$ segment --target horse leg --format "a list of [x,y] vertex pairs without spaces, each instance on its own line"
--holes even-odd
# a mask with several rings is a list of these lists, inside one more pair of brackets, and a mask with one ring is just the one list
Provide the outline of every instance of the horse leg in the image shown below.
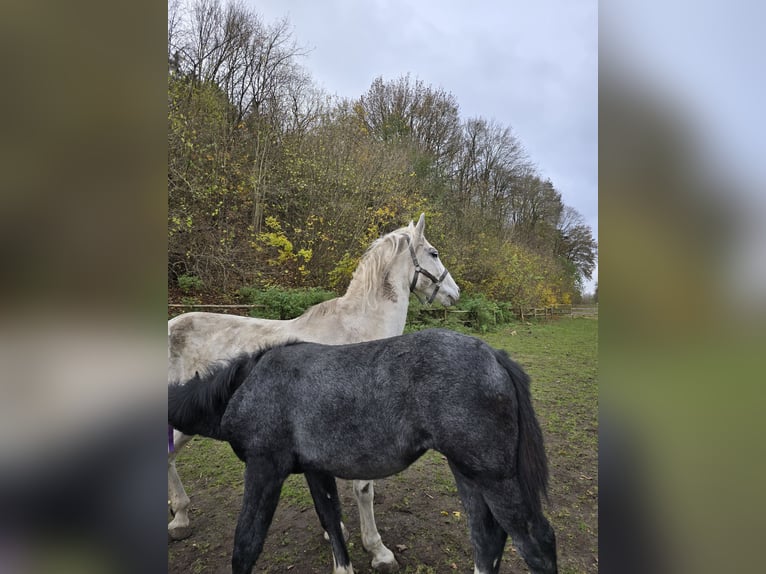
[[173,430],[174,452],[168,453],[168,488],[171,510],[173,517],[172,521],[168,525],[168,533],[173,540],[180,540],[187,537],[191,534],[191,529],[189,524],[188,509],[190,504],[190,500],[181,481],[176,469],[175,459],[179,451],[192,437],[184,434],[178,431]]
[[400,569],[392,551],[385,546],[377,529],[373,511],[374,489],[372,481],[353,481],[353,491],[358,503],[360,518],[360,524],[363,546],[365,550],[373,554],[372,567],[383,574],[393,573]]
[[507,534],[495,519],[483,497],[479,488],[463,475],[450,463],[451,468],[457,485],[459,495],[467,514],[471,538],[474,549],[474,561],[475,565],[474,574],[498,574],[507,538]]
[[533,504],[523,498],[518,482],[514,479],[505,479],[482,485],[482,494],[494,517],[501,526],[512,538],[513,543],[533,574],[557,574],[556,544],[554,531],[540,509],[537,503]]
[[235,531],[234,548],[232,558],[232,574],[250,574],[263,548],[267,533],[278,504],[282,485],[287,475],[280,475],[274,466],[267,459],[247,460],[245,472],[245,486],[243,498],[243,503]]
[[[343,522],[341,520],[341,528],[344,538],[346,542],[349,540],[350,534],[347,528]],[[330,539],[329,535],[325,530],[324,534],[324,538],[326,541],[330,541]]]
[[353,574],[353,570],[345,543],[341,520],[341,512],[336,483],[333,476],[325,473],[317,472],[306,472],[305,476],[313,499],[316,511],[322,525],[329,537],[332,546],[334,565],[333,574]]

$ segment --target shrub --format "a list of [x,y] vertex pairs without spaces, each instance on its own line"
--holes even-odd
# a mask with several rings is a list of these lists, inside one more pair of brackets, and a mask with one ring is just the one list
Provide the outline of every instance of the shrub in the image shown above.
[[277,287],[258,288],[254,287],[244,287],[239,290],[239,297],[246,303],[264,306],[251,311],[250,315],[254,317],[283,320],[294,318],[304,313],[309,307],[326,300],[336,297],[335,293],[317,288],[307,289],[285,289]]
[[184,274],[178,277],[177,283],[182,292],[188,294],[201,290],[204,286],[203,280],[196,276]]
[[424,305],[412,298],[409,305],[407,320],[408,330],[418,330],[431,327],[441,327],[461,331],[473,331],[486,332],[498,326],[513,322],[516,318],[510,303],[493,301],[482,295],[478,295],[471,297],[463,296],[455,306],[448,309],[445,314],[440,306],[431,311],[431,306]]
[[197,305],[201,304],[201,300],[199,298],[192,296],[185,296],[181,298],[181,303],[187,307],[193,307]]
[[489,300],[481,294],[472,298],[467,298],[461,301],[459,307],[469,312],[468,315],[470,322],[472,328],[481,332],[485,332],[494,327],[499,323],[503,322],[503,314],[497,303]]

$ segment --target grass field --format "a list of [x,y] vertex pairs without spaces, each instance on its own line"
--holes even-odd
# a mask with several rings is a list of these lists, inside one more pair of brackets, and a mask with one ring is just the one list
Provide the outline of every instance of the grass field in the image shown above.
[[[598,494],[598,453],[597,318],[564,318],[553,322],[509,325],[496,332],[479,335],[494,347],[505,349],[531,376],[535,406],[544,432],[551,474],[550,501],[544,506],[557,535],[560,573],[567,574],[598,572],[597,498]],[[404,573],[473,572],[472,553],[464,513],[447,463],[439,453],[429,452],[404,473],[376,482],[375,515],[384,543],[395,552]],[[229,568],[234,531],[243,489],[242,465],[226,444],[196,437],[178,458],[178,470],[192,499],[192,537],[168,545],[169,572],[226,572]],[[331,570],[332,558],[313,510],[313,505],[302,476],[291,476],[286,485],[263,553],[254,572],[326,573]],[[358,517],[350,486],[340,484],[345,521],[351,533],[349,549],[356,573],[373,572],[359,538]],[[500,572],[525,572],[526,566],[508,543]]]

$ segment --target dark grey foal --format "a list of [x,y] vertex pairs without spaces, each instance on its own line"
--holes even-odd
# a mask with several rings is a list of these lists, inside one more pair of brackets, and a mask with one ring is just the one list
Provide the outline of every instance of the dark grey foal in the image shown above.
[[353,573],[341,529],[339,504],[334,476],[347,479],[378,479],[404,470],[430,448],[446,455],[467,513],[475,555],[475,573],[497,574],[508,535],[534,574],[557,573],[554,532],[541,510],[540,494],[545,493],[548,475],[542,435],[532,407],[527,374],[503,352],[494,349],[478,339],[446,330],[430,330],[393,338],[342,346],[295,343],[243,356],[209,374],[169,388],[168,423],[186,434],[198,434],[228,441],[246,465],[244,500],[236,531],[232,564],[233,574],[248,574],[259,556],[286,477],[292,473],[305,473],[320,521],[331,539],[335,574]]

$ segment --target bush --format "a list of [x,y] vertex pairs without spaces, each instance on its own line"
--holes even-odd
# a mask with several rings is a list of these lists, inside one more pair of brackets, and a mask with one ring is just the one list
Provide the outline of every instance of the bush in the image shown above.
[[178,277],[177,283],[182,292],[188,294],[201,290],[204,286],[203,280],[196,276],[192,275],[187,275],[185,274]]
[[516,318],[510,303],[488,300],[483,294],[471,297],[462,297],[456,305],[449,308],[445,314],[440,306],[435,308],[419,303],[415,298],[411,299],[407,317],[408,330],[418,330],[433,327],[439,327],[462,331],[468,330],[482,332],[486,332],[498,326],[514,322]]
[[460,301],[459,307],[469,312],[468,316],[472,328],[481,332],[485,332],[494,327],[498,324],[503,323],[504,315],[498,304],[489,300],[481,294],[477,296]]
[[418,330],[435,327],[448,327],[448,324],[444,321],[441,307],[433,307],[429,305],[421,303],[416,297],[411,297],[408,309],[406,324],[411,326],[413,330]]
[[507,324],[516,321],[517,317],[512,305],[510,302],[496,302],[497,308],[497,312],[496,316],[498,325],[503,324]]
[[333,292],[315,288],[309,289],[285,289],[277,287],[260,288],[254,287],[242,287],[238,293],[243,302],[251,304],[263,305],[263,308],[255,309],[249,314],[254,317],[283,320],[291,319],[301,315],[310,307],[323,301],[331,299],[338,296]]
[[187,307],[193,307],[197,305],[201,304],[201,300],[199,298],[192,296],[185,296],[181,298],[181,303]]

